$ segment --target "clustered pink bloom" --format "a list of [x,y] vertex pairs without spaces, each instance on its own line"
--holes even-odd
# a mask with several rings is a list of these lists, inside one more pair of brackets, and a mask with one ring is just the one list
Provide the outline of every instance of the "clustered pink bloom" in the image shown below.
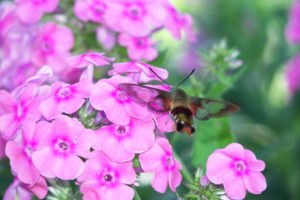
[[240,144],[236,143],[232,143],[223,149],[219,149],[210,155],[207,162],[207,170],[206,174],[210,181],[215,184],[223,184],[225,189],[226,194],[232,199],[244,199],[246,195],[246,190],[254,194],[259,194],[263,192],[267,187],[266,180],[261,171],[263,171],[265,167],[265,163],[261,160],[257,160],[257,159],[254,153],[247,149],[244,149]]
[[157,50],[152,46],[156,43],[150,38],[153,34],[161,29],[165,28],[177,39],[181,39],[181,32],[185,31],[190,41],[196,41],[196,36],[192,26],[193,21],[191,16],[187,14],[180,14],[171,4],[164,0],[77,0],[75,4],[74,12],[77,17],[84,22],[90,21],[102,24],[101,28],[98,28],[97,35],[99,41],[105,48],[110,49],[115,45],[115,37],[112,31],[119,33],[119,44],[127,48],[128,56],[131,60],[138,61],[144,60],[151,61],[155,59],[158,55]]

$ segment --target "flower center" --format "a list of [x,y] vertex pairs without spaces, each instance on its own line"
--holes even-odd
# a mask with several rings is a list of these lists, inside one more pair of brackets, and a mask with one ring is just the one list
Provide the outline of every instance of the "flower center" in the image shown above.
[[122,101],[126,100],[127,98],[126,92],[124,91],[118,91],[117,94],[117,98]]
[[236,161],[234,164],[235,169],[240,172],[244,171],[246,169],[246,165],[244,161]]
[[130,4],[127,8],[127,14],[133,19],[137,19],[141,18],[145,11],[142,5],[136,4]]
[[135,42],[137,47],[145,47],[146,45],[146,38],[138,38],[138,40],[137,38]]
[[50,39],[45,39],[45,40],[41,42],[41,48],[42,52],[47,53],[51,53],[52,51],[52,43]]
[[104,12],[106,8],[106,5],[105,4],[101,2],[96,2],[98,3],[93,4],[93,6],[91,6],[91,10],[92,10],[94,14],[99,15],[103,15]]
[[113,177],[111,174],[106,174],[104,175],[104,179],[107,183],[108,182],[112,181]]
[[19,103],[16,109],[16,114],[17,118],[22,118],[25,114],[25,108],[21,105]]
[[174,165],[174,158],[172,156],[168,156],[166,159],[165,164],[170,167]]
[[69,146],[68,144],[64,142],[60,142],[58,145],[58,146],[60,149],[65,151],[66,150],[70,147]]
[[122,135],[126,133],[127,131],[127,127],[125,126],[118,126],[117,125],[116,130],[119,135]]
[[71,91],[69,87],[65,86],[67,87],[64,87],[60,88],[58,92],[57,91],[57,95],[58,97],[63,99],[69,97],[71,95]]

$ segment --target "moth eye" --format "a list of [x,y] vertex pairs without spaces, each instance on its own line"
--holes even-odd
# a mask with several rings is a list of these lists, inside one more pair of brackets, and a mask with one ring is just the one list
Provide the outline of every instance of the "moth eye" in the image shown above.
[[191,130],[191,132],[194,133],[195,131],[195,129],[192,125]]
[[177,131],[181,131],[184,127],[184,123],[183,125],[182,121],[178,123],[177,122],[176,127]]

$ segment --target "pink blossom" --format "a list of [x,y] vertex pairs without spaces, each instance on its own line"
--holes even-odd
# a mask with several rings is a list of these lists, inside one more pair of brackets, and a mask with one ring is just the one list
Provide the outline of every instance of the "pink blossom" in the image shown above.
[[181,15],[173,6],[168,4],[167,6],[166,4],[166,8],[168,12],[168,17],[167,17],[165,22],[165,26],[171,33],[176,39],[181,39],[181,32],[184,31],[187,35],[189,40],[193,42],[196,40],[196,34],[192,27],[193,23],[193,18],[188,14]]
[[143,37],[148,35],[154,29],[162,26],[167,14],[165,9],[162,3],[162,1],[158,0],[116,0],[110,1],[107,5],[107,9],[104,15],[105,22],[111,29],[115,31],[129,34],[136,37]]
[[97,41],[107,50],[112,50],[114,47],[116,43],[116,36],[115,32],[112,31],[108,28],[104,26],[101,26],[97,28],[97,33],[96,31],[97,37]]
[[99,139],[100,146],[105,154],[112,160],[118,162],[123,162],[128,161],[133,159],[135,153],[140,153],[145,151],[149,149],[154,143],[155,138],[154,133],[154,128],[155,128],[153,120],[145,121],[138,120],[133,118],[128,125],[112,125],[103,127],[96,131],[97,135]]
[[107,7],[106,5],[106,1],[104,0],[76,0],[76,2],[74,8],[74,12],[76,16],[77,17],[83,21],[85,22],[90,21],[94,22],[103,23],[104,21],[103,16],[105,12]]
[[288,87],[289,91],[293,94],[299,90],[300,86],[300,54],[297,54],[296,56],[289,61],[287,66],[286,69],[285,74],[288,85]]
[[32,196],[32,194],[34,194],[40,199],[44,199],[46,196],[48,191],[48,187],[46,182],[44,178],[40,177],[38,181],[34,186],[30,187],[29,187],[21,182],[20,182],[18,178],[15,178],[13,182],[7,189],[4,195],[3,200],[13,200],[17,199],[26,200],[31,200]]
[[171,189],[174,193],[177,187],[181,184],[182,176],[178,170],[181,170],[181,166],[179,162],[173,157],[172,149],[167,139],[163,138],[158,138],[153,146],[147,151],[141,154],[140,154],[139,158],[142,169],[146,172],[154,172],[154,177],[151,183],[152,187],[158,192],[163,193],[166,191],[168,183]]
[[17,14],[21,20],[25,23],[34,23],[39,21],[42,17],[44,13],[48,13],[53,12],[56,8],[58,4],[59,0],[42,0],[44,1],[38,0],[39,1],[33,0],[18,0],[17,3]]
[[0,115],[0,131],[4,139],[13,139],[16,135],[18,129],[25,123],[29,120],[36,121],[40,118],[40,112],[36,109],[40,102],[40,98],[37,98],[38,91],[38,87],[33,84],[28,84],[19,91],[18,94],[14,95],[9,94],[7,91],[3,90],[0,91],[0,107],[4,110],[4,114]]
[[11,90],[17,86],[23,83],[27,78],[35,73],[39,68],[33,64],[31,60],[31,48],[36,37],[37,27],[34,25],[25,25],[18,20],[15,13],[15,5],[8,3],[0,4],[0,39],[1,43],[0,54],[0,78],[0,88],[5,88]]
[[46,64],[50,66],[56,73],[61,73],[69,67],[67,63],[66,59],[69,55],[69,51],[70,51],[74,44],[74,40],[72,31],[68,27],[60,26],[51,22],[49,22],[40,27],[38,35],[33,46],[33,60],[35,64],[41,66]]
[[292,43],[299,43],[300,41],[300,5],[300,1],[296,0],[291,9],[289,17],[289,22],[285,30],[285,34],[287,39],[288,40]]
[[122,90],[119,86],[120,83],[125,83],[132,82],[128,78],[119,76],[114,76],[109,79],[103,79],[97,82],[94,86],[91,91],[90,102],[93,107],[98,110],[103,110],[110,121],[116,124],[123,125],[127,125],[130,123],[131,117],[137,118],[143,120],[151,118],[149,111],[148,113],[147,105],[134,101],[131,96],[127,94],[127,91]]
[[131,60],[136,60],[136,61],[144,59],[148,61],[151,61],[156,58],[158,54],[156,49],[153,47],[152,47],[155,43],[151,38],[147,37],[133,37],[127,34],[120,34],[119,37],[119,42],[121,46],[127,47],[128,55]]
[[83,200],[114,199],[130,200],[134,197],[134,193],[133,189],[126,184],[133,184],[135,180],[136,176],[135,172],[132,166],[132,162],[118,163],[114,162],[107,158],[103,152],[100,150],[96,156],[87,160],[85,168],[82,174],[78,177],[78,181],[82,183],[80,189],[83,194]]
[[6,154],[10,160],[10,164],[15,174],[22,182],[27,184],[30,186],[34,186],[37,182],[40,176],[40,174],[33,164],[31,158],[33,151],[37,150],[37,147],[39,136],[35,135],[35,122],[28,122],[23,125],[22,130],[22,135],[21,139],[13,141],[9,141],[6,146]]
[[96,136],[92,130],[84,128],[80,122],[67,116],[58,116],[55,120],[50,123],[44,122],[43,121],[38,123],[35,134],[39,137],[38,143],[39,149],[32,153],[32,161],[41,174],[48,178],[52,178],[57,177],[64,180],[69,180],[74,179],[80,175],[84,168],[84,163],[78,156],[86,158],[90,157],[92,153],[90,151],[95,144]]
[[225,189],[226,194],[233,199],[244,199],[246,195],[246,190],[254,194],[259,194],[266,189],[267,184],[265,178],[260,171],[263,171],[265,167],[265,163],[261,160],[257,160],[255,155],[249,150],[243,148],[243,146],[237,143],[232,143],[223,149],[219,149],[210,155],[207,162],[207,176],[212,183],[217,184],[223,184]]
[[85,102],[85,98],[88,98],[90,94],[91,83],[83,80],[73,85],[69,85],[67,84],[62,82],[58,82],[58,81],[53,84],[52,87],[51,91],[48,97],[42,102],[41,103],[39,108],[43,116],[47,119],[52,119],[64,112],[65,113],[72,114],[78,110],[84,103]]
[[136,62],[126,62],[122,63],[114,63],[113,65],[113,69],[109,71],[109,75],[124,74],[125,74],[129,77],[135,82],[148,82],[152,80],[160,80],[151,70],[150,72],[150,68],[160,76],[164,80],[168,78],[168,71],[164,69],[156,67],[146,63]]

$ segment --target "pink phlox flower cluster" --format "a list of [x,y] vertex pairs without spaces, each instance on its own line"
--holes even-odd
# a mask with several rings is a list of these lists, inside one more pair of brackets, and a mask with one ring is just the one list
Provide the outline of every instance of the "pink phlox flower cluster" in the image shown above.
[[[119,44],[127,48],[129,59],[137,61],[143,60],[152,61],[158,56],[157,50],[152,46],[156,43],[149,37],[154,33],[165,27],[176,39],[181,39],[181,34],[182,30],[186,33],[190,41],[196,41],[196,34],[192,27],[193,20],[191,16],[187,14],[180,14],[171,4],[164,0],[77,0],[74,7],[74,12],[76,16],[84,22],[91,21],[95,23],[101,23],[102,27],[97,30],[98,41],[107,49],[111,49],[115,42],[115,38],[112,31],[119,33]],[[105,39],[109,39],[106,42]]]
[[285,30],[285,34],[288,41],[292,43],[296,44],[300,42],[300,1],[296,0],[292,6],[289,16],[289,21],[287,26]]
[[38,22],[42,17],[44,13],[50,13],[54,11],[57,7],[59,2],[59,0],[42,0],[44,1],[37,0],[39,1],[33,0],[18,0],[17,3],[17,9],[16,11],[17,15],[22,22],[29,24]]
[[265,167],[265,163],[261,160],[257,160],[253,152],[247,149],[244,149],[243,146],[237,143],[232,143],[223,149],[219,149],[210,155],[207,162],[207,176],[212,183],[217,184],[223,184],[225,189],[226,194],[232,199],[244,199],[246,195],[246,191],[255,194],[260,194],[265,190],[267,185],[266,180],[261,171],[263,171]]

